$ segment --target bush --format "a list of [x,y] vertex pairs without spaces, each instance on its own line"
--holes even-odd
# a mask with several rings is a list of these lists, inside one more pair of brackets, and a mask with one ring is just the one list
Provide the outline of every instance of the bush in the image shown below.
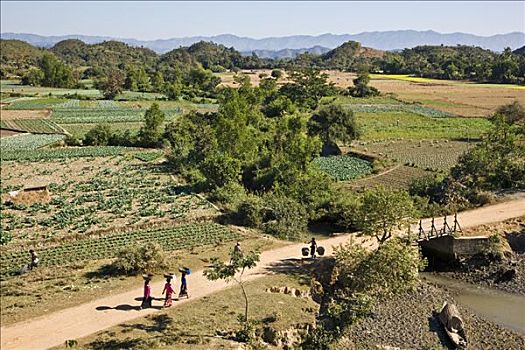
[[248,195],[246,199],[239,203],[237,207],[237,218],[241,225],[254,228],[260,228],[263,222],[263,201],[260,197],[253,195]]
[[135,274],[149,272],[166,267],[167,266],[165,253],[158,243],[149,242],[149,243],[132,246],[119,252],[117,259],[113,264],[113,266],[117,271],[128,274]]
[[270,193],[264,196],[265,211],[262,225],[265,232],[278,238],[290,240],[297,240],[301,239],[307,227],[308,220],[308,216],[304,207],[292,199],[282,195]]
[[218,202],[224,205],[224,207],[230,211],[234,211],[240,205],[242,201],[246,199],[247,195],[244,189],[244,187],[237,182],[231,182],[221,187],[218,187],[210,193],[210,200]]

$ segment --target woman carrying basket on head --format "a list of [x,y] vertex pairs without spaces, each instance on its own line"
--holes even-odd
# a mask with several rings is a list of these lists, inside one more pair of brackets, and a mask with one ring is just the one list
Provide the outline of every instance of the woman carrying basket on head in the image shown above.
[[171,307],[172,305],[172,295],[174,291],[170,281],[174,278],[174,274],[165,274],[164,277],[166,277],[166,281],[162,294],[166,293],[164,305],[164,307]]
[[181,285],[180,289],[179,298],[183,297],[184,296],[189,299],[189,295],[187,289],[187,283],[186,276],[190,274],[191,270],[189,268],[185,267],[183,268],[179,268],[179,270],[181,273]]
[[153,275],[149,274],[145,274],[144,276],[143,274],[144,282],[144,292],[141,307],[142,309],[147,308],[152,306],[151,287],[149,284]]

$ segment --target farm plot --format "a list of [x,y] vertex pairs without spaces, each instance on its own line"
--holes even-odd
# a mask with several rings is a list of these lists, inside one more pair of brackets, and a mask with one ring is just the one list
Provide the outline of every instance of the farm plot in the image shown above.
[[34,150],[41,147],[61,141],[64,137],[64,135],[50,134],[21,134],[13,137],[3,138],[0,144],[0,148],[2,152],[2,160],[4,160],[4,153],[11,154],[12,151],[16,153],[22,150]]
[[441,141],[425,140],[415,141],[405,140],[400,141],[361,142],[354,145],[355,149],[380,156],[385,156],[390,159],[405,165],[414,166],[427,170],[446,172],[456,164],[459,157],[470,148],[474,145],[466,142],[442,140]]
[[320,157],[314,160],[314,163],[324,172],[334,179],[340,181],[344,181],[368,175],[373,171],[370,162],[354,157],[346,155],[322,157]]
[[0,129],[6,129],[37,134],[61,134],[65,132],[60,126],[48,119],[31,119],[24,118],[20,119],[8,119],[0,121]]
[[[1,161],[28,161],[30,162],[41,161],[64,160],[74,158],[81,158],[104,157],[122,155],[126,153],[131,153],[140,149],[127,147],[101,146],[94,146],[92,147],[67,147],[51,149],[46,149],[30,150],[26,149],[10,150],[2,150],[1,157]],[[49,136],[47,135],[33,135],[36,136]]]
[[480,118],[461,118],[457,117],[447,118],[431,118],[408,112],[390,112],[380,113],[358,112],[356,114],[357,123],[361,130],[363,140],[388,140],[405,139],[420,140],[425,139],[429,140],[446,139],[458,139],[458,140],[479,138],[482,133],[487,132],[491,124],[488,120]]
[[[59,109],[55,110],[52,116],[53,121],[59,124],[87,124],[129,122],[140,122],[144,120],[145,109],[121,108],[75,108],[71,109]],[[182,109],[176,108],[172,109],[163,110],[168,120],[173,119],[178,114],[182,113]]]
[[[205,245],[216,245],[221,243],[238,239],[239,235],[226,227],[212,223],[205,223],[201,224],[186,224],[162,229],[140,230],[88,239],[83,239],[66,243],[57,246],[38,250],[42,266],[59,266],[74,262],[112,258],[116,256],[120,250],[140,243],[155,242],[161,245],[164,250],[176,250],[187,249]],[[3,252],[0,259],[1,265],[0,274],[4,275],[15,272],[27,263],[27,251]]]
[[438,118],[443,117],[454,117],[455,115],[417,104],[396,104],[347,104],[343,106],[357,112],[375,113],[398,112],[407,112],[412,113],[426,117]]
[[[34,163],[25,164],[15,163],[6,166],[2,163],[2,183],[3,203],[1,222],[2,229],[18,241],[43,239],[87,233],[95,231],[110,231],[116,228],[155,223],[168,223],[179,222],[188,218],[213,215],[208,202],[189,193],[168,175],[161,166],[130,158],[117,157],[92,159],[91,161],[77,160],[66,162],[40,163],[38,168],[34,168]],[[8,191],[18,190],[30,183],[48,184],[52,199],[46,203],[35,203],[30,206],[9,204],[5,195]]]
[[427,176],[433,176],[434,172],[427,171],[419,168],[406,166],[396,166],[382,173],[368,177],[351,181],[345,183],[345,187],[355,190],[365,189],[381,185],[391,188],[400,189],[408,189],[413,180],[419,178]]
[[17,110],[22,110],[26,109],[30,110],[37,109],[49,109],[55,106],[68,102],[68,100],[61,98],[55,98],[52,97],[48,98],[30,98],[18,99],[8,105],[6,109]]

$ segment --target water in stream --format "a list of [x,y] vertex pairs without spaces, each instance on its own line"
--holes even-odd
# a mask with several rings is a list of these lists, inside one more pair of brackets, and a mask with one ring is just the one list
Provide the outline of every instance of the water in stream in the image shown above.
[[525,335],[525,296],[505,292],[472,284],[454,279],[423,272],[422,277],[428,281],[439,285],[446,288],[454,297],[458,303],[467,307],[477,314],[484,318],[500,325],[506,328],[514,330]]

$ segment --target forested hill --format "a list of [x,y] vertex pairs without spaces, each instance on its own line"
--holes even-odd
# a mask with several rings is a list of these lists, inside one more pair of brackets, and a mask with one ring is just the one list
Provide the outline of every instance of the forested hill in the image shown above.
[[117,41],[110,41],[94,44],[87,44],[79,40],[71,39],[59,42],[50,49],[39,49],[19,40],[1,40],[0,73],[2,77],[16,76],[21,77],[26,76],[31,68],[39,65],[44,54],[50,54],[68,66],[78,78],[103,78],[111,71],[119,71],[127,77],[131,74],[148,75],[152,80],[154,75],[168,75],[172,77],[188,75],[192,69],[210,72],[222,72],[227,70],[267,68],[281,68],[290,69],[309,67],[355,71],[364,67],[370,71],[394,74],[408,74],[439,79],[468,80],[483,82],[525,84],[525,58],[523,47],[513,52],[509,48],[500,53],[472,46],[420,46],[398,52],[387,52],[364,47],[358,42],[348,41],[336,48],[322,54],[303,53],[292,59],[277,59],[261,58],[254,54],[246,56],[232,48],[209,42],[199,42],[187,47],[178,48],[161,55],[147,48],[133,46]]

